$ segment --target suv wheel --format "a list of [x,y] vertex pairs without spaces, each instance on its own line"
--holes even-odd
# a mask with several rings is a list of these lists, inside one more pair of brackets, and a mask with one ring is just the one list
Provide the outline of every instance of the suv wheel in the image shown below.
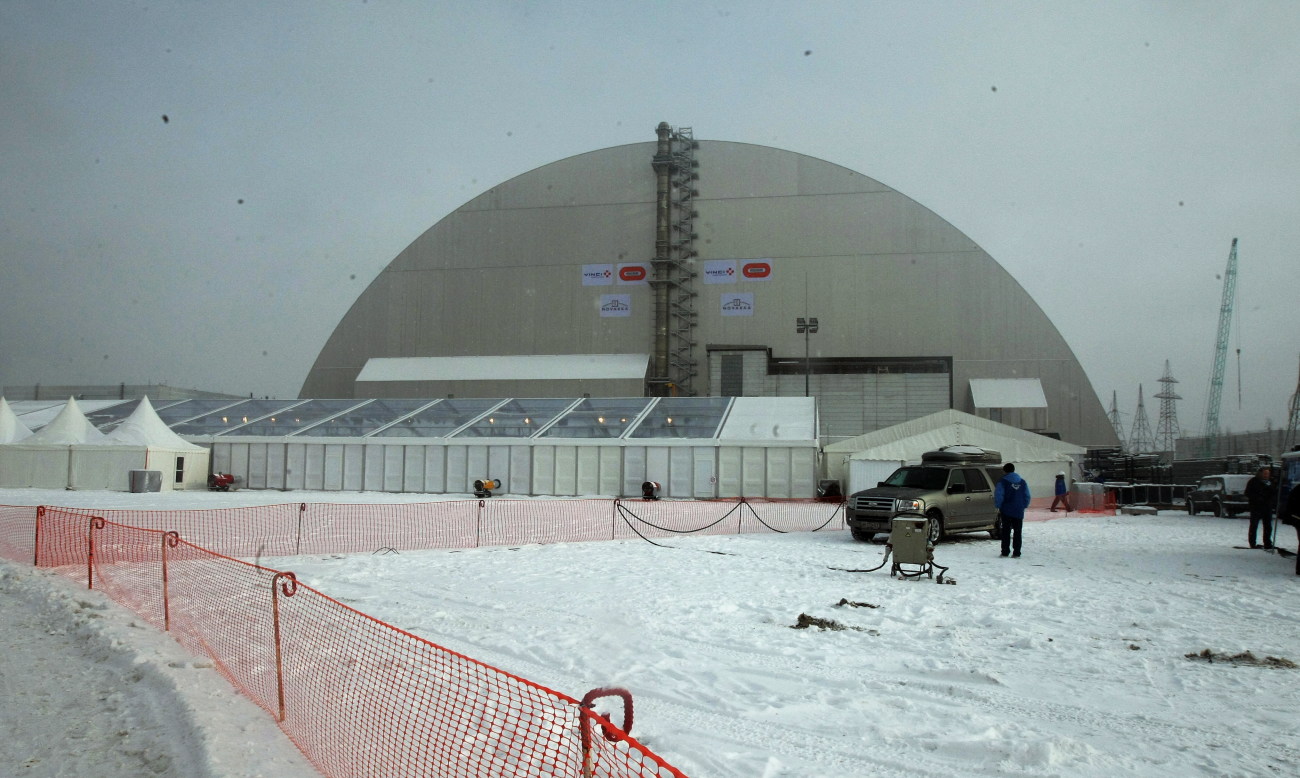
[[1001,514],[999,513],[992,528],[989,531],[990,538],[996,540],[1001,538]]
[[854,528],[850,528],[851,535],[854,540],[864,542],[871,542],[875,536],[874,532],[867,531]]
[[1216,500],[1213,506],[1213,510],[1214,516],[1219,517],[1223,517],[1225,512],[1221,501]]
[[1195,503],[1190,499],[1186,499],[1186,507],[1189,515],[1195,516],[1197,512]]
[[931,544],[937,545],[944,536],[944,520],[942,515],[937,511],[932,511],[925,516],[930,520],[929,527],[929,535],[928,539]]

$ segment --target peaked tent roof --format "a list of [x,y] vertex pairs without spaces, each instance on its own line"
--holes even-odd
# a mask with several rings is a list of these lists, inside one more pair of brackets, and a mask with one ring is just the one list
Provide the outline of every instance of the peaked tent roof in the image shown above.
[[142,398],[136,409],[111,432],[105,438],[106,442],[116,443],[177,451],[205,450],[203,447],[186,441],[170,429],[160,418],[147,397]]
[[1003,461],[1026,463],[1031,462],[1041,462],[1064,463],[1072,461],[1070,455],[1064,452],[1039,446],[991,432],[966,430],[965,440],[954,440],[953,434],[954,426],[939,428],[849,454],[849,460],[864,460],[909,461],[918,460],[924,452],[955,444],[972,445],[994,450],[1000,453]]
[[[915,443],[923,443],[927,440],[939,441],[935,445],[966,444],[997,448],[994,444],[981,443],[991,436],[997,436],[1003,448],[998,449],[1006,460],[1017,457],[1024,461],[1033,461],[1016,453],[1024,448],[1026,454],[1032,454],[1026,449],[1041,449],[1069,456],[1081,456],[1086,453],[1086,448],[952,409],[946,409],[890,427],[838,442],[824,447],[827,453],[854,453],[877,449],[886,445],[912,438],[923,438]],[[1053,458],[1041,461],[1055,461],[1058,457]]]
[[88,443],[93,444],[104,443],[106,436],[89,422],[73,397],[69,397],[67,404],[51,422],[29,437],[24,439],[20,443],[34,445],[67,445]]
[[7,443],[20,441],[31,436],[32,432],[14,413],[4,398],[0,396],[0,443]]

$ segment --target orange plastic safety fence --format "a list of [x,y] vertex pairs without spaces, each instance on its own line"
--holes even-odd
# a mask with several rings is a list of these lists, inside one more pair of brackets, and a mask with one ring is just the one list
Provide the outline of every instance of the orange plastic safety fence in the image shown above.
[[[356,611],[301,583],[291,574],[242,561],[193,544],[170,530],[127,526],[81,510],[45,508],[33,519],[34,555],[45,565],[103,592],[171,634],[190,651],[208,657],[235,686],[271,714],[305,755],[327,776],[446,776],[450,778],[525,776],[685,777],[625,732],[565,695],[466,657]],[[0,510],[5,548],[21,546],[7,539],[21,521]],[[226,529],[222,532],[238,548],[247,543]],[[318,537],[350,537],[323,532]]]
[[664,537],[686,533],[707,535],[844,529],[842,505],[811,501],[662,501],[581,499],[569,500],[513,500],[493,499],[403,504],[367,504],[299,503],[213,510],[181,510],[177,511],[60,509],[76,513],[99,515],[113,522],[141,528],[174,531],[188,541],[235,558],[257,558],[336,553],[370,553],[380,549],[417,550]]

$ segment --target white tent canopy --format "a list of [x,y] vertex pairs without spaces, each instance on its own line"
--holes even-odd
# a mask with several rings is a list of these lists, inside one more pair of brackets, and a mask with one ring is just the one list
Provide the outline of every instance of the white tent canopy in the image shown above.
[[0,444],[0,486],[9,487],[127,490],[131,487],[131,471],[152,469],[162,472],[161,488],[205,488],[209,456],[205,448],[186,442],[170,430],[159,418],[147,398],[142,399],[135,411],[110,435],[104,435],[87,419],[75,400],[71,398],[56,417],[37,432],[19,441]]
[[1037,497],[1050,496],[1057,472],[1065,471],[1070,478],[1078,471],[1074,463],[1086,453],[1085,448],[950,409],[824,447],[828,475],[846,482],[848,494],[874,486],[901,464],[918,461],[924,452],[950,445],[972,445],[1000,452],[1004,462],[1015,462],[1017,470],[1030,484],[1031,492]]
[[20,441],[31,436],[32,432],[14,413],[4,398],[0,396],[0,444]]

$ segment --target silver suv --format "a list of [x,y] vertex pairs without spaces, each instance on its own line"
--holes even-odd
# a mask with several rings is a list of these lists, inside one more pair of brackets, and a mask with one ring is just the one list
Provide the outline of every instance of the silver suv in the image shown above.
[[937,543],[946,533],[988,531],[993,538],[999,537],[998,513],[993,503],[993,492],[997,479],[1002,478],[1001,453],[967,446],[950,446],[923,454],[921,464],[903,466],[873,488],[857,492],[849,497],[846,507],[846,521],[855,540],[870,541],[877,534],[890,532],[892,520],[898,514],[922,514],[930,518],[930,540]]

